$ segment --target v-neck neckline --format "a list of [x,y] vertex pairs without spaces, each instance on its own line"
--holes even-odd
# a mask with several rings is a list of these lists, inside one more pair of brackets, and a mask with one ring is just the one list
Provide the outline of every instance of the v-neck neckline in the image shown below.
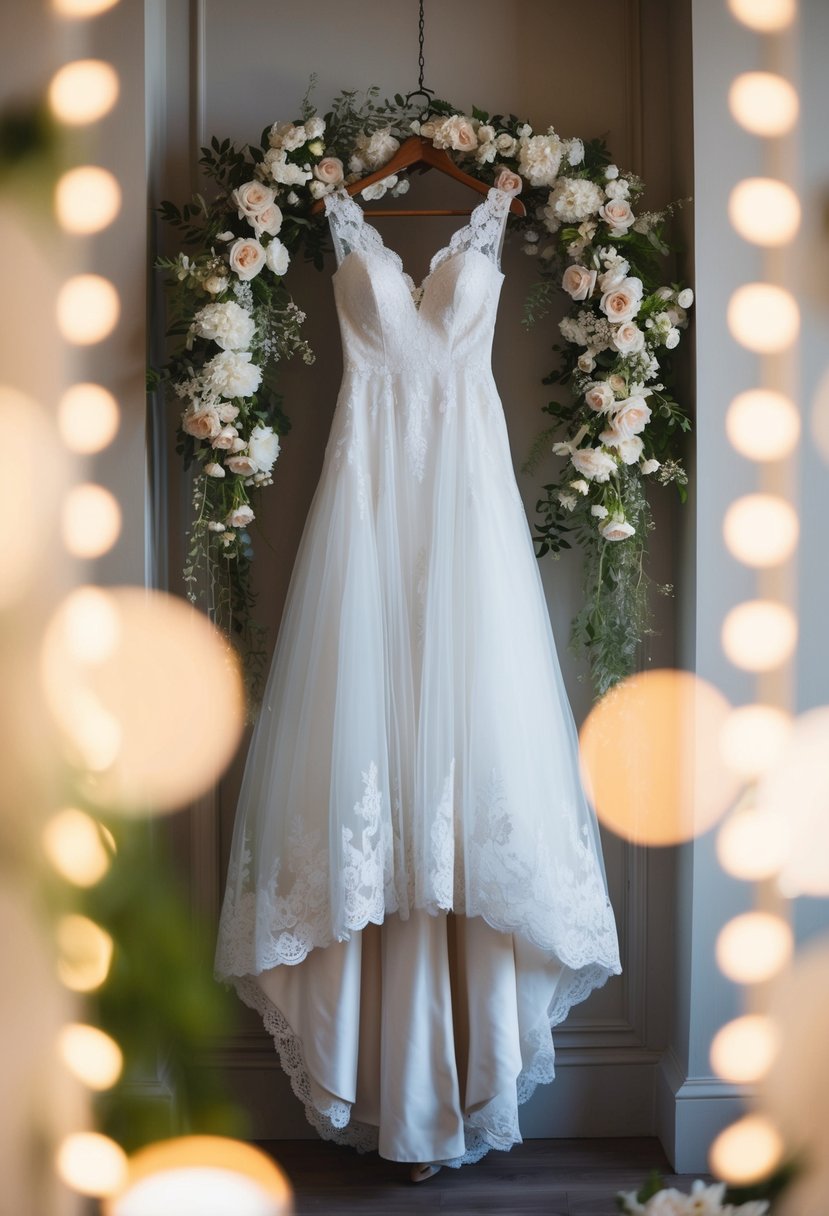
[[[426,286],[439,267],[454,254],[456,245],[460,245],[460,238],[477,223],[477,216],[491,205],[496,196],[507,193],[492,185],[481,201],[471,210],[467,222],[459,227],[451,236],[448,242],[438,249],[431,258],[428,271],[419,284],[415,284],[414,279],[405,268],[402,257],[398,252],[387,244],[382,234],[373,224],[369,222],[363,209],[346,190],[340,188],[335,192],[341,202],[346,202],[359,218],[359,225],[362,230],[371,233],[373,244],[394,262],[408,288],[409,296],[416,313],[419,313]],[[356,252],[352,247],[351,253]]]

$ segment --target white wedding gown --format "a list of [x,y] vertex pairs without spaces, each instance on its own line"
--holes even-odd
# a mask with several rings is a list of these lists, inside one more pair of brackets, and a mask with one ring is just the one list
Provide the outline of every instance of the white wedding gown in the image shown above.
[[216,957],[216,976],[233,983],[242,999],[260,1012],[309,1119],[323,1136],[402,1161],[440,1161],[456,1166],[520,1141],[517,1106],[555,1073],[551,1028],[621,966],[596,817],[579,781],[576,729],[564,688],[530,533],[514,477],[503,412],[491,369],[491,344],[501,284],[499,257],[511,195],[493,187],[433,263],[419,289],[343,188],[325,198],[338,264],[333,280],[344,354],[344,373],[321,476],[303,535],[262,707],[250,746],[236,819]]

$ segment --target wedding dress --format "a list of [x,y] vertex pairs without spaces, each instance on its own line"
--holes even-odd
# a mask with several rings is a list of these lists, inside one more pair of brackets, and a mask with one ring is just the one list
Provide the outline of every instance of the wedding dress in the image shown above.
[[501,284],[500,252],[511,195],[493,187],[433,263],[418,287],[342,187],[325,198],[338,263],[333,280],[345,369],[321,475],[304,530],[262,707],[251,741],[238,805],[216,956],[216,974],[262,1015],[309,1120],[323,1136],[402,1161],[439,1161],[456,1166],[520,1141],[518,1105],[555,1073],[551,1027],[622,967],[597,822],[579,779],[575,723],[565,692],[531,538],[513,471],[502,407],[491,370],[491,344]]

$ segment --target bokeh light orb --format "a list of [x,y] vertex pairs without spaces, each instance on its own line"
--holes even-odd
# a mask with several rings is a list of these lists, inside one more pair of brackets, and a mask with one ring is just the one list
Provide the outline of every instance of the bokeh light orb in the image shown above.
[[103,341],[114,329],[120,316],[120,302],[117,290],[109,280],[97,274],[86,273],[76,275],[67,280],[59,290],[56,303],[57,322],[61,333],[68,342],[78,345],[90,345]]
[[766,1014],[749,1014],[734,1019],[722,1027],[713,1038],[710,1051],[710,1060],[713,1071],[717,1076],[737,1084],[747,1084],[755,1082],[768,1073],[778,1049],[779,1037],[776,1022]]
[[622,837],[638,844],[667,845],[687,840],[706,831],[722,815],[739,790],[739,781],[721,758],[718,740],[730,707],[718,689],[687,672],[659,669],[631,676],[613,687],[592,709],[580,731],[580,758],[585,786],[602,822]]
[[753,911],[736,916],[724,925],[717,937],[715,947],[716,960],[723,974],[736,982],[746,984],[764,981],[777,974],[790,959],[793,951],[793,936],[791,928],[784,920],[774,914],[758,911]]
[[127,1168],[127,1158],[122,1148],[110,1138],[95,1132],[79,1132],[67,1136],[59,1146],[56,1158],[56,1169],[59,1176],[68,1187],[83,1195],[100,1198],[115,1193],[123,1183]]
[[770,767],[761,778],[756,789],[757,805],[787,820],[791,841],[779,880],[781,888],[787,895],[829,896],[829,748],[829,707],[823,706],[803,713],[796,718],[776,764]]
[[53,77],[48,90],[48,98],[52,111],[58,120],[70,125],[86,125],[102,118],[114,107],[119,95],[119,81],[118,74],[110,63],[101,60],[87,59],[70,62],[58,70]]
[[292,1190],[284,1174],[273,1159],[251,1145],[227,1138],[214,1136],[189,1136],[157,1143],[140,1150],[130,1158],[126,1176],[118,1193],[109,1198],[102,1209],[105,1216],[194,1216],[289,1216],[292,1211]]
[[771,670],[786,661],[793,654],[797,641],[797,619],[787,605],[768,600],[752,600],[737,605],[727,613],[722,626],[721,637],[724,652],[735,666],[754,672]]
[[68,551],[76,557],[89,559],[99,557],[113,547],[119,536],[122,522],[121,510],[117,499],[106,487],[91,483],[86,483],[71,488],[65,497],[62,514],[62,531],[64,543]]
[[733,556],[749,566],[762,568],[777,565],[791,556],[797,544],[799,532],[799,519],[796,511],[786,499],[772,494],[756,493],[745,495],[731,503],[726,511],[723,522],[723,534],[726,545]]
[[[733,399],[726,414],[726,432],[729,440],[738,452],[749,459],[763,462],[785,458],[794,450],[800,436],[800,421],[797,407],[791,399],[776,391],[758,388],[745,391]],[[829,454],[829,409],[827,415],[827,454]]]
[[759,882],[780,872],[788,856],[790,848],[790,826],[786,817],[769,808],[748,806],[734,812],[719,826],[716,842],[718,860],[726,872],[745,881]]
[[60,225],[68,232],[75,235],[84,235],[96,233],[107,227],[117,216],[121,203],[121,191],[118,181],[109,170],[96,166],[86,165],[76,167],[64,173],[58,181],[55,190],[55,212]]
[[728,327],[735,339],[746,348],[757,353],[778,353],[790,347],[798,335],[800,322],[798,306],[792,294],[783,288],[769,283],[754,282],[737,288],[729,301],[727,312]]
[[110,869],[111,855],[94,819],[80,809],[67,807],[53,815],[44,826],[42,837],[44,850],[53,867],[63,878],[81,888],[91,887],[100,881]]
[[66,914],[59,920],[56,933],[59,954],[58,961],[58,974],[64,985],[71,990],[80,993],[93,992],[103,985],[108,976],[115,945],[110,935],[100,926],[88,917],[78,914]]
[[795,88],[783,77],[774,73],[762,71],[743,72],[735,78],[730,86],[728,98],[730,111],[736,122],[751,134],[770,137],[783,135],[791,131],[797,121],[799,112],[799,99]]
[[714,1140],[709,1151],[709,1165],[716,1177],[734,1186],[745,1186],[760,1181],[773,1172],[780,1162],[783,1154],[783,1142],[780,1134],[769,1118],[756,1114],[748,1114],[724,1129]]
[[728,211],[730,220],[737,233],[750,242],[763,246],[777,246],[791,242],[797,233],[800,222],[800,204],[797,194],[784,182],[769,178],[751,178],[740,181],[732,190],[729,198]]
[[796,0],[728,0],[728,6],[735,18],[748,27],[759,32],[768,33],[777,32],[786,28],[792,23],[796,12]]
[[99,384],[85,382],[73,385],[64,392],[58,404],[58,427],[63,441],[70,450],[79,454],[90,454],[98,452],[108,446],[118,431],[120,416],[118,404],[112,393]]
[[[83,622],[83,610],[90,607],[88,588],[82,588],[64,601],[48,627],[41,656],[41,672],[48,705],[78,765],[93,772],[85,795],[95,803],[128,813],[175,810],[211,788],[235,752],[244,720],[244,695],[238,659],[222,634],[199,612],[182,599],[142,588],[124,587],[101,591],[113,619],[102,632],[102,645],[96,649]],[[89,622],[100,616],[99,605],[94,605]]]
[[120,1078],[123,1067],[123,1053],[113,1038],[96,1026],[74,1023],[63,1027],[59,1035],[57,1045],[59,1057],[74,1076],[90,1089],[97,1091],[104,1091],[112,1087]]

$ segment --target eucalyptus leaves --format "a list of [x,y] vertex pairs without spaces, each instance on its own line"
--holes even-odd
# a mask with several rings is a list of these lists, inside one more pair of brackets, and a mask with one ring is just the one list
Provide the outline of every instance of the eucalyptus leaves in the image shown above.
[[[315,358],[302,334],[304,315],[293,302],[285,281],[291,260],[301,254],[321,269],[328,239],[323,217],[309,215],[314,200],[387,164],[403,139],[416,132],[449,152],[468,173],[507,189],[521,190],[528,215],[509,219],[525,253],[537,259],[539,280],[528,301],[525,322],[538,320],[562,293],[573,303],[560,325],[559,366],[544,382],[564,385],[568,400],[544,405],[553,422],[535,444],[530,466],[552,453],[564,458],[563,468],[544,488],[537,534],[540,555],[579,544],[585,553],[585,605],[573,624],[572,643],[590,659],[594,688],[599,694],[635,666],[637,645],[650,624],[643,561],[651,522],[643,483],[648,477],[683,487],[686,478],[672,445],[690,423],[670,393],[670,353],[678,343],[693,296],[687,287],[663,283],[665,213],[636,211],[644,184],[611,164],[602,142],[560,138],[552,127],[538,133],[513,115],[466,114],[435,100],[425,121],[414,116],[401,96],[381,102],[376,87],[363,96],[343,92],[322,117],[305,97],[300,120],[267,126],[258,145],[238,150],[227,139],[202,150],[201,165],[219,191],[210,203],[200,196],[182,208],[163,202],[161,215],[178,229],[188,251],[158,263],[170,273],[170,333],[181,345],[161,375],[183,405],[179,449],[187,467],[194,466],[194,517],[185,574],[190,599],[203,601],[218,625],[241,639],[254,683],[265,659],[252,622],[250,527],[256,518],[256,494],[271,483],[280,438],[289,428],[278,390],[278,364],[296,354],[309,364]],[[367,199],[405,193],[408,179],[392,174],[362,191]]]

